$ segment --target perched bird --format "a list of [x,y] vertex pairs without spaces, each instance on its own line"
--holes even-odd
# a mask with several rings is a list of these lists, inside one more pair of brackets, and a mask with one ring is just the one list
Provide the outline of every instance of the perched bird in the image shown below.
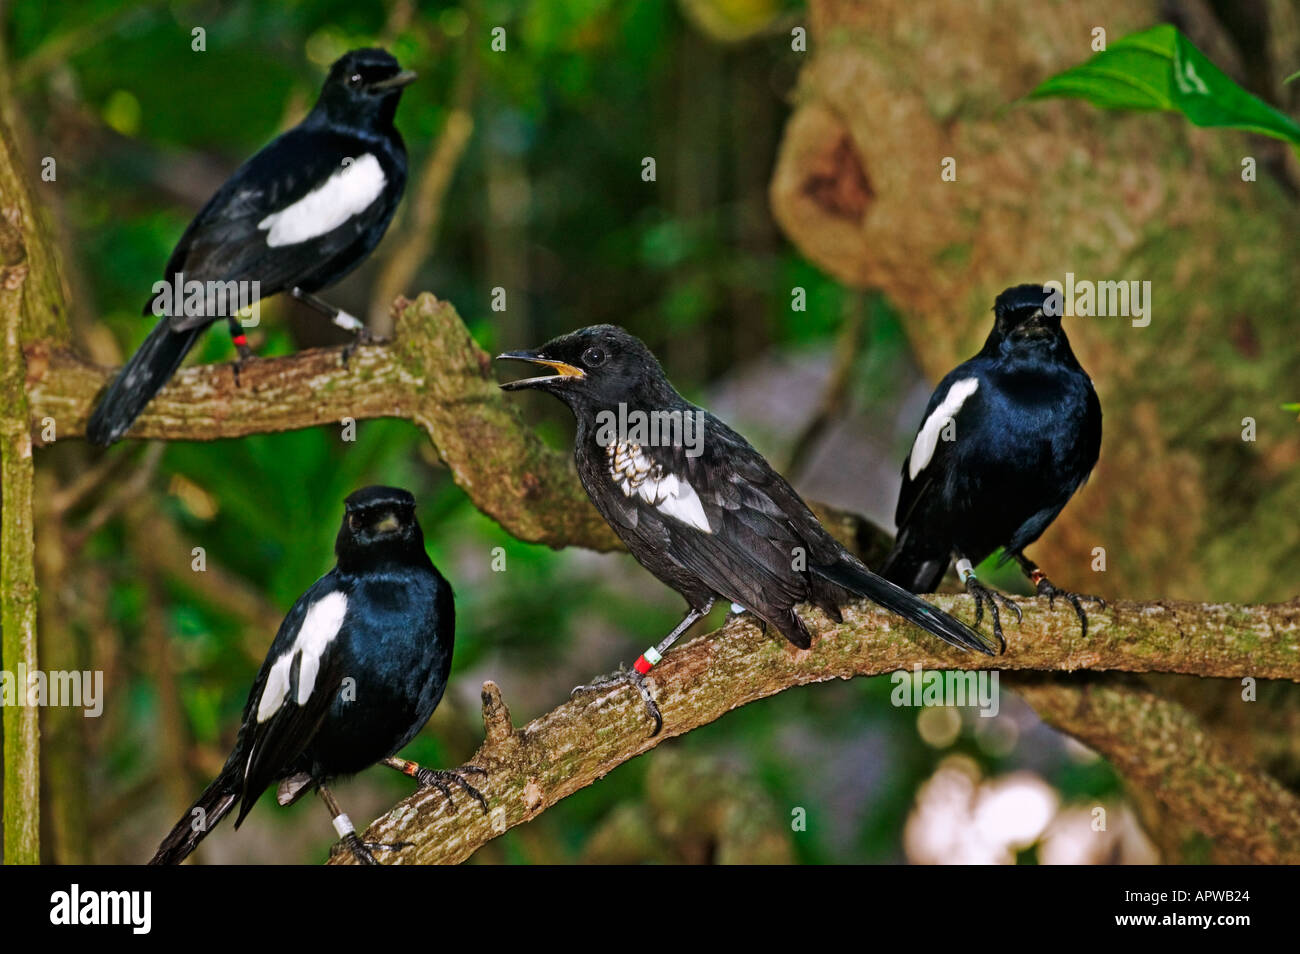
[[840,604],[863,595],[955,646],[992,653],[967,625],[869,571],[824,529],[797,493],[742,437],[711,414],[685,401],[673,388],[654,356],[642,342],[621,328],[600,324],[554,339],[537,350],[506,353],[499,358],[526,361],[552,369],[555,373],[502,384],[505,390],[535,388],[557,396],[569,406],[576,418],[575,456],[579,478],[595,506],[642,565],[685,598],[690,611],[665,639],[640,657],[632,671],[620,673],[588,689],[628,679],[639,689],[658,732],[663,722],[644,677],[671,644],[721,597],[748,609],[798,647],[807,649],[812,639],[795,606],[808,601],[839,622]]
[[395,756],[423,727],[442,698],[451,664],[454,634],[453,590],[427,556],[412,494],[399,488],[372,486],[354,492],[345,501],[345,516],[335,543],[337,565],[299,598],[281,625],[249,694],[235,746],[222,771],[163,840],[150,864],[179,864],[237,804],[236,829],[271,782],[278,782],[279,804],[288,805],[315,788],[321,795],[341,838],[361,863],[376,864],[371,848],[386,847],[363,844],[326,786],[334,779],[354,774],[379,761],[443,792],[453,810],[452,785],[460,786],[488,810],[484,796],[464,779],[463,772],[483,773],[474,766],[455,771],[431,770]]
[[933,592],[955,558],[959,575],[976,602],[976,625],[987,602],[996,636],[1004,646],[998,600],[1021,617],[1017,604],[978,581],[972,568],[1002,546],[1004,561],[1014,557],[1041,595],[1064,598],[1074,607],[1086,635],[1087,619],[1081,600],[1104,604],[1101,598],[1059,590],[1023,552],[1038,539],[1088,477],[1099,457],[1102,413],[1092,382],[1074,356],[1048,289],[1036,284],[1009,288],[996,298],[994,325],[981,351],[946,375],[933,394],[906,461],[895,517],[898,528],[895,546],[879,572],[889,580],[916,593]]
[[315,106],[303,121],[255,154],[213,195],[183,233],[164,270],[164,281],[143,312],[160,316],[158,324],[104,393],[87,426],[87,439],[103,446],[118,440],[174,372],[206,327],[225,318],[241,363],[252,356],[237,315],[242,307],[285,290],[365,341],[364,327],[358,319],[317,299],[312,293],[338,281],[364,260],[382,238],[406,186],[407,160],[403,141],[393,122],[402,89],[416,78],[383,49],[362,49],[349,52],[333,64]]

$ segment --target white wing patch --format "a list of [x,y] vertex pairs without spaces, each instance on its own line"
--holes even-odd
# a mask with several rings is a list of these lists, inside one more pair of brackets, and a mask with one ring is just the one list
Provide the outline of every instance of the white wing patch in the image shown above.
[[682,523],[709,534],[712,530],[699,497],[688,482],[670,473],[643,453],[641,444],[612,443],[607,446],[607,457],[612,479],[628,498],[637,495],[664,514]]
[[368,153],[337,169],[325,182],[291,205],[267,216],[258,223],[259,230],[268,230],[267,245],[273,247],[296,244],[316,238],[331,231],[365,209],[380,196],[386,183],[386,177],[376,157]]
[[954,419],[967,399],[978,389],[979,380],[973,377],[956,381],[950,387],[947,394],[923,424],[915,439],[909,458],[909,477],[914,480],[930,461],[936,449],[942,432],[949,421]]
[[258,707],[257,723],[265,722],[279,710],[289,692],[291,671],[295,658],[301,655],[296,703],[303,706],[310,697],[320,666],[320,660],[327,646],[337,635],[341,628],[347,609],[348,601],[344,593],[335,591],[314,602],[307,610],[293,645],[275,661],[268,675]]

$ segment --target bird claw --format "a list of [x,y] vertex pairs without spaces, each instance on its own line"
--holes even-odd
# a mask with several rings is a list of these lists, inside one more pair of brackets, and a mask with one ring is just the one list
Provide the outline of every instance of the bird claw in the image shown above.
[[344,848],[350,851],[359,864],[376,866],[380,864],[375,858],[373,852],[377,850],[397,851],[411,846],[415,843],[409,842],[381,843],[377,842],[364,842],[354,833],[350,833],[332,847],[330,852],[332,856]]
[[359,347],[376,343],[378,339],[374,337],[367,327],[362,326],[355,332],[353,340],[349,344],[345,346],[342,352],[342,361],[344,368],[348,367],[350,359]]
[[654,728],[650,735],[653,737],[658,735],[663,725],[662,714],[652,694],[648,679],[635,669],[627,669],[620,663],[620,668],[614,672],[598,678],[591,683],[577,686],[571,690],[570,699],[582,692],[591,692],[600,691],[630,683],[639,691],[647,713],[654,723]]
[[475,766],[464,766],[456,770],[436,770],[421,767],[415,774],[416,781],[421,788],[435,787],[443,794],[447,801],[447,810],[449,814],[455,814],[457,810],[449,782],[457,784],[480,803],[484,814],[488,813],[487,801],[481,792],[464,778],[463,773],[487,775],[486,770]]
[[247,345],[237,346],[238,357],[231,364],[235,387],[240,387],[241,383],[240,378],[242,370],[257,359],[256,353]]
[[1103,598],[1089,594],[1080,594],[1059,589],[1043,575],[1036,584],[1037,595],[1049,597],[1049,608],[1053,610],[1055,599],[1059,597],[1070,603],[1074,609],[1080,621],[1082,636],[1086,637],[1088,626],[1087,614],[1082,605],[1084,601],[1095,602],[1099,609],[1106,609],[1106,603]]
[[978,627],[983,619],[984,605],[987,602],[994,635],[998,640],[1001,652],[1005,652],[1007,644],[1003,633],[998,603],[1001,602],[1003,606],[1015,614],[1018,626],[1023,620],[1023,612],[1016,602],[1003,594],[982,584],[972,575],[967,580],[965,585],[968,592],[975,600],[975,626]]

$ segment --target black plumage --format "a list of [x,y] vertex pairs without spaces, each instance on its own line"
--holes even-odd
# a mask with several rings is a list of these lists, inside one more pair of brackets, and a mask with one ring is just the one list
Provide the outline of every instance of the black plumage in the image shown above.
[[[1074,607],[1086,632],[1087,620],[1080,599],[1101,600],[1057,590],[1023,552],[1040,537],[1091,473],[1100,452],[1102,413],[1093,383],[1074,356],[1049,290],[1040,285],[1022,285],[1005,290],[995,301],[995,323],[981,351],[945,376],[930,399],[913,447],[903,466],[903,481],[896,510],[897,540],[880,574],[915,593],[931,592],[938,586],[952,559],[968,561],[972,568],[1002,546],[1003,560],[1015,558],[1042,595],[1065,597]],[[987,602],[997,637],[1003,640],[997,600],[1021,614],[1014,603],[980,583],[966,564],[959,563],[966,586],[976,600],[978,623]]]
[[[382,49],[352,50],[333,64],[315,106],[303,120],[252,157],[212,196],[183,233],[162,274],[169,286],[203,282],[203,291],[187,303],[176,296],[152,296],[143,311],[162,318],[100,399],[87,426],[87,439],[102,446],[117,441],[175,371],[201,333],[214,322],[227,320],[242,362],[251,356],[237,318],[238,303],[287,291],[364,338],[361,322],[316,298],[313,293],[340,280],[366,258],[381,240],[404,191],[407,173],[406,148],[393,120],[403,87],[416,77]],[[234,292],[242,285],[243,299]]]
[[[335,544],[337,565],[299,598],[281,625],[249,694],[235,746],[221,773],[162,842],[151,864],[180,863],[224,816],[238,806],[237,828],[266,788],[277,781],[282,805],[318,788],[333,816],[343,818],[326,787],[333,778],[351,775],[381,761],[452,797],[451,783],[466,789],[487,809],[482,795],[464,780],[460,772],[428,770],[393,756],[421,730],[441,699],[451,666],[455,624],[453,592],[427,555],[412,496],[402,489],[375,486],[360,490],[347,497],[345,517]],[[336,829],[361,861],[373,864],[373,856],[350,829],[336,820]]]
[[[593,326],[553,340],[536,351],[504,354],[501,358],[528,361],[555,369],[555,374],[503,384],[504,389],[538,388],[568,403],[576,418],[575,458],[580,479],[594,504],[641,564],[683,596],[691,609],[681,624],[627,676],[639,685],[658,727],[659,715],[638,673],[645,674],[661,652],[720,597],[745,607],[803,649],[810,645],[810,635],[795,606],[808,601],[838,621],[840,605],[857,595],[869,598],[957,647],[990,652],[969,626],[875,575],[831,537],[794,490],[745,439],[708,412],[691,405],[675,391],[646,345],[619,327]],[[682,420],[675,442],[638,441],[606,430],[601,423],[622,413],[629,420]],[[688,418],[701,422],[702,438],[697,444],[684,429]]]

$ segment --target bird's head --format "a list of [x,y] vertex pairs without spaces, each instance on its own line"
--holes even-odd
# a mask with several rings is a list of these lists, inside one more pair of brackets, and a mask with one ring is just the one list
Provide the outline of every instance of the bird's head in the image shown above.
[[1040,285],[1026,284],[1008,288],[997,297],[994,307],[995,324],[985,347],[994,349],[1000,354],[1054,353],[1063,345],[1068,348],[1059,313],[1052,315],[1047,305],[1052,291]]
[[332,122],[350,125],[370,125],[377,120],[381,123],[391,123],[404,87],[416,79],[417,74],[409,70],[403,70],[396,59],[384,50],[376,48],[365,48],[347,52],[333,64],[323,86],[318,106]]
[[345,514],[336,542],[336,553],[341,564],[357,559],[370,560],[413,554],[424,555],[423,535],[415,514],[415,498],[407,490],[385,486],[369,486],[354,492],[345,499]]
[[555,395],[576,411],[582,408],[611,408],[621,403],[631,405],[668,406],[680,400],[653,354],[640,340],[623,329],[612,325],[595,325],[555,338],[535,350],[510,352],[499,355],[497,360],[525,361],[546,368],[550,373],[509,382],[500,385],[505,390],[538,389]]

